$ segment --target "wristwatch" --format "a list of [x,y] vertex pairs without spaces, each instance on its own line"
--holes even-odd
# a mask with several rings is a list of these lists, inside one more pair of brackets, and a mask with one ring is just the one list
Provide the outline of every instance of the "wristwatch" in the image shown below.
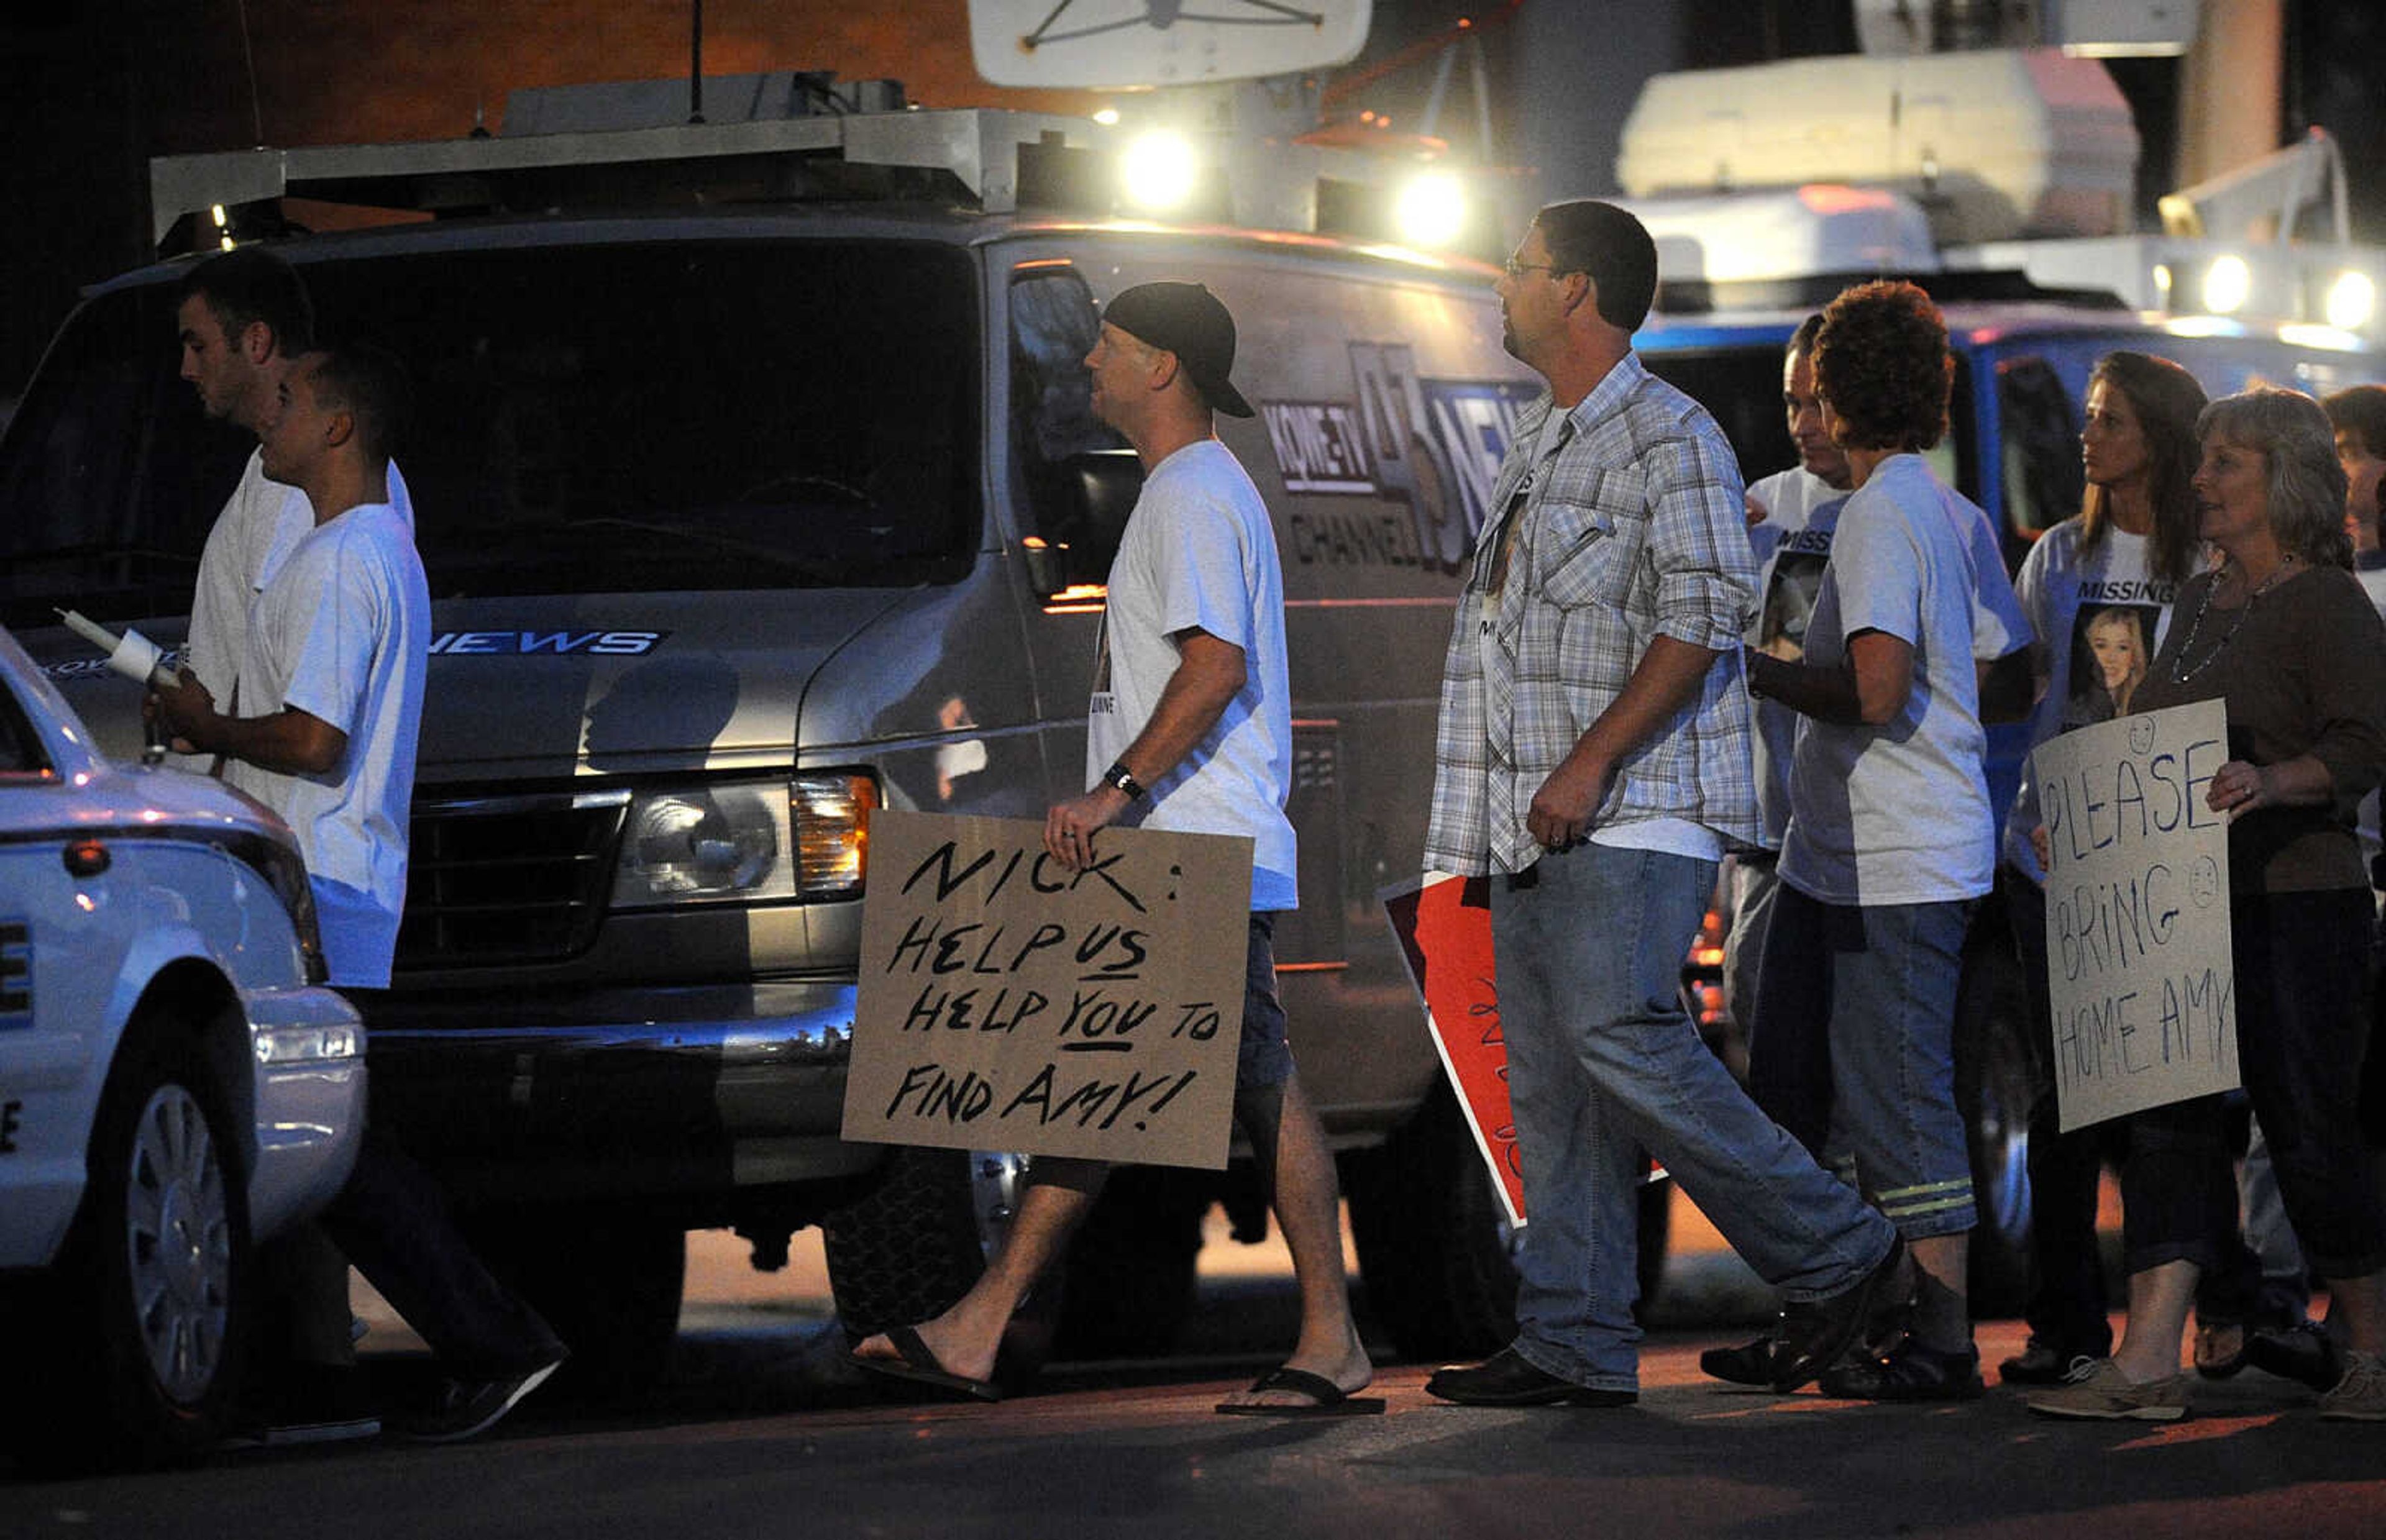
[[1149,795],[1147,789],[1136,780],[1122,760],[1112,764],[1100,777],[1100,782],[1122,792],[1132,802],[1143,801]]

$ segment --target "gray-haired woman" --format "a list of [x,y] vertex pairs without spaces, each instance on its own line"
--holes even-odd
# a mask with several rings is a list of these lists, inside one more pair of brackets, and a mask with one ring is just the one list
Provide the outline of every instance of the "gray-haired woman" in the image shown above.
[[[2365,982],[2373,906],[2353,825],[2354,804],[2386,773],[2386,629],[2352,574],[2342,520],[2344,483],[2327,417],[2311,398],[2291,391],[2255,390],[2213,402],[2199,418],[2202,460],[2193,481],[2201,535],[2221,553],[2220,565],[2182,585],[2167,636],[2132,705],[2141,711],[2217,698],[2227,705],[2230,757],[2212,776],[2206,801],[2229,819],[2237,1033],[2242,1082],[2267,1137],[2291,1221],[2350,1331],[2342,1374],[2319,1401],[2324,1417],[2386,1421],[2386,1209],[2364,1149],[2355,1102],[2368,1029]],[[2053,1416],[2168,1421],[2186,1415],[2179,1345],[2196,1283],[2233,1226],[2237,1203],[2216,1098],[2205,1097],[2133,1115],[2122,1190],[2129,1310],[2121,1346],[2078,1382],[2034,1395],[2030,1409]]]

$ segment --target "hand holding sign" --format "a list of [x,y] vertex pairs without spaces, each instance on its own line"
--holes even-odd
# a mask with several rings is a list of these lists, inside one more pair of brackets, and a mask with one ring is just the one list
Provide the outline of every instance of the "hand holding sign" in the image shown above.
[[2226,759],[2226,718],[2219,702],[2204,702],[2078,729],[2043,744],[2033,756],[2045,820],[2046,928],[2057,1093],[2062,1130],[2238,1086],[2226,822],[2242,806],[2259,806],[2263,781],[2236,774],[2249,768]]
[[1221,1168],[1226,1161],[1244,984],[1251,855],[1249,839],[1111,828],[1073,866],[1053,858],[1038,822],[879,811],[871,820],[871,882],[865,901],[859,1000],[842,1126],[846,1139]]

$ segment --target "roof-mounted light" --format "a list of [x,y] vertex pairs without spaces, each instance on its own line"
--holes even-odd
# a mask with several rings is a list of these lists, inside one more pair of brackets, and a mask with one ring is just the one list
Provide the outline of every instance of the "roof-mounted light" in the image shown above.
[[1129,143],[1121,159],[1122,196],[1136,209],[1162,214],[1182,207],[1192,199],[1199,179],[1199,166],[1193,144],[1184,134],[1167,130],[1147,131]]
[[2204,313],[2219,316],[2232,315],[2243,307],[2251,294],[2252,276],[2250,267],[2242,257],[2233,255],[2223,255],[2212,260],[2202,280],[2201,295]]
[[1411,179],[1398,193],[1395,208],[1396,227],[1403,243],[1432,249],[1450,247],[1457,241],[1465,228],[1469,208],[1465,193],[1458,179],[1445,172],[1425,172]]
[[2346,269],[2338,274],[2327,289],[2324,306],[2326,319],[2330,326],[2345,332],[2358,332],[2368,325],[2376,312],[2376,286],[2368,275],[2357,269]]

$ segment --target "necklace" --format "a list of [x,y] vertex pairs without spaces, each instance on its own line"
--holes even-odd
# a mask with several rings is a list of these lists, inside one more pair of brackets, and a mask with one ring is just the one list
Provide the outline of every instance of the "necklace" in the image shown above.
[[2286,576],[2298,559],[2292,554],[2283,557],[2275,570],[2257,586],[2252,588],[2229,631],[2217,638],[2203,659],[2190,668],[2187,657],[2194,650],[2207,609],[2221,582],[2218,578],[2206,589],[2173,663],[2172,677],[2175,683],[2185,683],[2204,672],[2225,652],[2245,622],[2256,601]]

